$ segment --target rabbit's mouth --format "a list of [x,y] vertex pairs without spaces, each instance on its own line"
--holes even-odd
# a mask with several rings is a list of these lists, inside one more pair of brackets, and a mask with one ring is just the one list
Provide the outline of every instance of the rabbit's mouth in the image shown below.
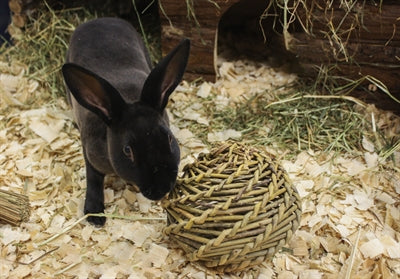
[[168,192],[163,192],[147,190],[143,190],[145,191],[142,191],[142,195],[151,200],[161,200],[167,193]]
[[[157,187],[146,187],[146,189],[141,190],[142,194],[147,198],[151,200],[161,200],[166,194],[172,190],[175,184],[175,182],[171,183],[170,183],[169,187],[163,188],[164,189],[160,191]],[[167,191],[163,190],[165,189],[169,189]]]

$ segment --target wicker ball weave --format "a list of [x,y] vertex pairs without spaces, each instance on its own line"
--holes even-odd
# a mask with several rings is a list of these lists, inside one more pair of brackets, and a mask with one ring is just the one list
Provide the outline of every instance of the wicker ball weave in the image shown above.
[[183,175],[178,179],[176,187],[162,203],[167,212],[168,224],[164,232],[185,251],[190,261],[197,261],[210,268],[214,268],[218,272],[237,272],[259,264],[274,255],[282,246],[288,242],[299,225],[301,212],[300,203],[300,198],[282,167],[275,163],[264,153],[237,143],[224,143],[207,154],[201,154],[195,163],[186,165],[183,171]]

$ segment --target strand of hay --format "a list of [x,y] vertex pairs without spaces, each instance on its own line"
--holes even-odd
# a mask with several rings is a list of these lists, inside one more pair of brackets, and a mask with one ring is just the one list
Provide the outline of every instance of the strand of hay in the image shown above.
[[72,224],[71,225],[66,227],[60,232],[53,235],[49,238],[42,242],[38,244],[38,247],[45,245],[49,243],[63,235],[64,235],[75,227],[88,217],[92,216],[99,217],[122,219],[134,221],[163,221],[166,219],[164,218],[149,217],[135,216],[126,216],[114,214],[108,214],[100,213],[96,214],[94,213],[90,213],[81,217]]
[[208,155],[202,154],[195,163],[186,166],[182,177],[178,179],[177,186],[162,203],[168,214],[168,225],[164,232],[184,250],[191,261],[199,261],[207,267],[215,268],[217,272],[227,272],[240,271],[259,264],[271,257],[285,244],[289,241],[299,224],[301,212],[300,205],[300,199],[285,171],[275,162],[264,153],[237,143],[226,143],[221,146],[213,149]]
[[9,191],[0,190],[0,221],[3,221],[12,225],[18,225],[22,222],[28,221],[30,214],[30,206],[28,197],[26,195],[14,193]]

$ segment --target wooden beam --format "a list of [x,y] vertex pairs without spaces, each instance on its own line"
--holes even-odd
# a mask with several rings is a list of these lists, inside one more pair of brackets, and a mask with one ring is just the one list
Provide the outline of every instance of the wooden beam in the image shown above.
[[216,77],[216,60],[218,26],[220,18],[230,6],[239,1],[237,0],[193,1],[193,7],[188,7],[186,1],[166,0],[161,0],[159,12],[160,16],[162,37],[162,53],[165,55],[176,46],[183,37],[187,37],[191,39],[191,53],[188,64],[186,78],[190,76],[191,78],[200,76],[209,81],[215,81]]

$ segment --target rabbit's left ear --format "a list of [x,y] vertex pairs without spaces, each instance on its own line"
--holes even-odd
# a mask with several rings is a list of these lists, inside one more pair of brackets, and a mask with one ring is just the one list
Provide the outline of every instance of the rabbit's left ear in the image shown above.
[[141,95],[141,101],[158,110],[162,111],[166,106],[170,95],[178,85],[182,79],[188,61],[190,46],[190,39],[183,39],[177,47],[168,54],[151,72],[145,82]]

